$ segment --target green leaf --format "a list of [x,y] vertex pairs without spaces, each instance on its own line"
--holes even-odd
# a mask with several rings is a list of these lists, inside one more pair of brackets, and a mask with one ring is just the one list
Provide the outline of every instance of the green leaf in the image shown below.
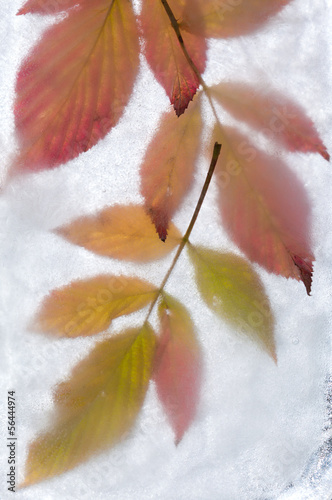
[[195,247],[189,244],[188,248],[189,254],[195,269],[196,282],[202,298],[213,311],[232,325],[236,327],[238,331],[249,337],[269,353],[276,362],[276,356],[274,338],[274,320],[269,301],[259,277],[246,260],[230,253],[223,253],[207,249],[203,247]]

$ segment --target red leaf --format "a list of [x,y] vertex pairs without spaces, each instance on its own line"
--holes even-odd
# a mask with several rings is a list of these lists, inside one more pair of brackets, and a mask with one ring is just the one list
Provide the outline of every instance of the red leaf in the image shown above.
[[256,30],[262,25],[268,21],[270,17],[278,13],[285,6],[292,0],[195,0],[200,10],[200,16],[196,15],[192,8],[193,0],[186,0],[186,5],[183,14],[180,26],[193,33],[198,33],[207,37],[225,38],[230,37],[234,37],[247,34]]
[[157,349],[154,376],[159,398],[168,416],[176,437],[176,443],[178,444],[191,423],[195,415],[199,396],[201,379],[201,362],[199,345],[197,341],[189,314],[182,304],[173,298],[167,295],[159,309],[161,324],[161,335]]
[[53,167],[74,158],[94,145],[117,123],[130,96],[138,68],[139,44],[135,17],[130,2],[118,0],[98,0],[93,2],[80,1],[81,8],[70,10],[66,18],[48,30],[29,56],[23,63],[19,72],[16,86],[15,119],[20,151],[13,165],[13,170],[37,170]]
[[166,239],[168,226],[171,218],[180,205],[193,180],[194,166],[198,150],[201,127],[201,118],[199,106],[195,102],[184,115],[178,118],[172,112],[163,114],[159,128],[148,147],[141,168],[141,192],[145,200],[145,207],[155,225],[160,238],[164,241]]
[[309,226],[310,206],[305,192],[298,180],[285,164],[278,159],[269,156],[256,148],[242,135],[233,128],[225,128],[222,133],[219,129],[215,131],[215,138],[223,144],[223,154],[217,166],[215,174],[219,190],[219,204],[225,227],[232,238],[249,259],[261,265],[271,272],[303,281],[309,295],[311,283],[313,254],[310,245]]
[[24,5],[18,12],[17,15],[20,15],[30,13],[35,13],[47,15],[54,14],[68,9],[87,2],[87,0],[28,0]]
[[[145,53],[147,60],[153,71],[157,80],[164,88],[173,105],[177,115],[180,116],[185,110],[195,94],[200,84],[198,76],[188,62],[182,50],[181,46],[163,6],[160,0],[144,0],[140,18],[145,44]],[[204,37],[198,36],[188,33],[182,34],[185,46],[191,58],[200,74],[204,72],[206,60],[206,41]],[[180,17],[183,3],[182,1],[169,0],[168,2],[176,18]]]
[[309,294],[310,296],[312,280],[313,268],[312,262],[307,262],[298,256],[296,255],[292,255],[292,258],[294,263],[298,268],[300,272],[301,278],[306,288],[308,296]]
[[238,82],[220,83],[212,89],[214,95],[227,111],[240,120],[248,122],[249,124],[277,142],[281,144],[290,151],[313,152],[321,154],[322,157],[329,161],[330,157],[312,122],[301,107],[277,91],[267,92],[262,88],[258,89]]

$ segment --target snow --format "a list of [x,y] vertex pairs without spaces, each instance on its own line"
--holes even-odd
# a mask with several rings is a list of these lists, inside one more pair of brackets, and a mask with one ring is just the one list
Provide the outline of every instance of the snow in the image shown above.
[[[241,338],[206,307],[198,295],[188,257],[183,254],[167,286],[167,291],[180,299],[190,309],[202,346],[205,370],[202,395],[197,417],[179,445],[175,447],[172,433],[151,385],[141,414],[129,438],[116,447],[60,477],[16,492],[17,500],[53,500],[58,499],[133,500],[238,500],[328,500],[332,497],[331,438],[332,421],[328,421],[328,389],[331,385],[331,324],[332,239],[331,168],[319,155],[279,153],[306,186],[313,208],[313,241],[316,258],[312,296],[307,297],[303,284],[271,275],[256,266],[266,288],[275,313],[278,365],[247,340]],[[116,128],[96,147],[55,170],[14,178],[0,195],[1,267],[1,397],[0,498],[12,498],[6,487],[7,461],[6,436],[7,391],[16,390],[18,449],[18,481],[22,480],[28,443],[47,423],[52,407],[52,387],[67,376],[72,368],[94,345],[95,339],[56,340],[35,334],[28,326],[44,296],[51,290],[77,279],[105,272],[133,274],[160,284],[170,264],[172,256],[159,262],[139,266],[98,257],[61,239],[51,231],[83,214],[93,213],[109,204],[140,202],[138,168],[146,147],[168,102],[143,60],[141,71],[128,107]],[[301,104],[314,122],[327,148],[332,152],[331,47],[331,11],[327,0],[294,0],[262,30],[253,35],[232,40],[211,40],[205,79],[209,85],[224,79],[233,79],[273,86]],[[0,1],[1,13],[0,98],[0,145],[2,156],[0,175],[4,174],[15,147],[13,113],[15,75],[22,59],[50,21],[36,16],[15,17],[22,0]],[[221,228],[215,206],[216,189],[212,183],[192,235],[192,242],[237,251]],[[194,187],[175,218],[177,225],[185,231],[204,181],[207,164],[201,158]],[[140,324],[143,312],[115,320],[110,332],[116,332],[129,325]],[[206,121],[210,123],[211,115],[206,110]]]

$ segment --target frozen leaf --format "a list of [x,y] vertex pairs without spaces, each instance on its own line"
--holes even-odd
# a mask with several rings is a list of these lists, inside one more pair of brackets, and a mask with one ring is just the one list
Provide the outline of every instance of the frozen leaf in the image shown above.
[[67,17],[47,30],[40,41],[23,63],[19,72],[16,85],[15,118],[19,148],[19,152],[12,166],[12,171],[33,171],[54,167],[76,157],[82,152],[88,150],[107,134],[120,118],[131,94],[139,63],[139,44],[135,18],[130,1],[113,0],[97,0],[93,2],[82,1],[78,2],[80,8],[69,10]]
[[[215,176],[219,190],[219,204],[224,225],[229,234],[242,251],[253,261],[261,265],[271,272],[304,281],[308,294],[310,290],[313,258],[310,242],[310,206],[305,191],[295,176],[281,160],[267,155],[251,144],[247,139],[234,129],[225,127],[222,132],[217,126],[214,138],[223,143],[223,154],[216,168]],[[303,272],[306,274],[305,282]]]
[[195,101],[185,114],[178,118],[171,112],[163,114],[159,128],[148,147],[140,170],[141,180],[141,192],[145,200],[145,207],[155,225],[160,238],[164,241],[167,235],[168,228],[171,218],[179,207],[193,180],[195,160],[197,156],[202,124],[199,106]]
[[[167,14],[160,0],[143,0],[142,12],[140,17],[145,46],[145,52],[146,58],[154,73],[156,78],[164,88],[178,116],[184,112],[197,90],[200,84],[198,76],[186,58]],[[206,60],[206,41],[204,37],[188,33],[182,33],[182,37],[189,56],[200,74],[204,72]],[[184,0],[167,0],[176,19],[181,15]],[[193,4],[192,9],[196,12]]]
[[200,16],[196,16],[196,12],[192,10],[192,0],[186,0],[186,6],[185,6],[180,27],[190,32],[199,34],[209,37],[221,38],[234,37],[250,33],[258,29],[262,25],[268,21],[270,17],[278,13],[285,6],[292,0],[196,0],[200,9]]
[[239,330],[243,334],[248,336],[270,354],[276,362],[276,355],[274,337],[274,319],[270,304],[258,275],[244,259],[230,253],[223,253],[207,249],[203,247],[188,246],[189,255],[194,266],[196,282],[201,295],[208,306],[217,314]]
[[57,387],[54,394],[56,412],[53,425],[45,432],[37,437],[29,447],[24,487],[68,471],[97,453],[115,444],[126,435],[133,425],[144,400],[150,377],[155,348],[155,335],[149,324],[140,329],[131,329],[96,344],[90,354],[76,365],[68,379]]
[[154,374],[158,395],[167,414],[174,430],[177,444],[181,439],[191,423],[195,415],[199,397],[201,378],[201,357],[200,348],[194,331],[194,327],[189,314],[185,307],[175,299],[165,294],[159,309],[159,314],[161,325],[161,335],[157,347]]
[[33,327],[42,332],[49,333],[62,337],[73,337],[94,335],[107,329],[113,319],[123,315],[127,315],[144,307],[155,298],[156,288],[151,284],[140,279],[123,276],[100,275],[90,279],[76,281],[63,288],[54,290],[45,299],[37,315]]
[[239,120],[245,121],[269,137],[282,145],[290,151],[298,151],[306,153],[311,152],[319,153],[324,159],[329,160],[329,155],[312,122],[301,107],[287,98],[277,91],[267,92],[263,89],[254,88],[248,85],[237,82],[220,83],[210,90],[226,110]]
[[114,258],[140,262],[145,262],[165,256],[179,244],[181,235],[177,228],[171,223],[169,229],[167,241],[162,243],[159,238],[149,216],[141,205],[116,205],[104,209],[96,215],[86,216],[76,220],[70,224],[57,230],[58,233],[66,238],[71,242],[84,247],[98,254]]
[[46,15],[49,15],[64,11],[76,6],[82,5],[88,1],[86,0],[28,0],[24,5],[18,12],[17,15],[21,15],[29,13],[34,13]]

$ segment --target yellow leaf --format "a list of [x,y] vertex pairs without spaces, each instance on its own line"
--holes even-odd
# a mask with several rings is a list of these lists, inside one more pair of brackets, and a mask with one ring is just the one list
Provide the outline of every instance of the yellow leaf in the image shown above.
[[106,449],[119,441],[131,428],[142,405],[150,377],[155,348],[155,334],[147,323],[141,328],[127,330],[121,334],[98,343],[87,357],[75,366],[68,380],[58,386],[54,394],[56,409],[54,424],[30,445],[26,467],[26,473],[23,486],[30,485],[70,470],[96,453]]
[[73,337],[94,335],[107,329],[114,318],[129,314],[142,308],[152,301],[156,293],[156,288],[148,282],[123,276],[100,275],[91,279],[76,281],[61,289],[53,290],[43,303],[38,313],[33,327],[40,331],[50,333],[62,337]]
[[71,242],[84,247],[96,253],[110,257],[140,262],[145,262],[165,256],[180,242],[181,234],[172,222],[169,227],[167,240],[163,242],[159,239],[154,226],[143,207],[139,205],[116,205],[103,210],[96,215],[79,218],[67,226],[60,228],[57,232],[65,237]]
[[233,254],[213,251],[205,248],[188,245],[189,254],[194,266],[197,286],[203,299],[210,308],[222,318],[234,326],[242,333],[248,336],[262,347],[276,360],[274,337],[274,319],[268,298],[265,293],[263,286],[257,274],[245,260]]

